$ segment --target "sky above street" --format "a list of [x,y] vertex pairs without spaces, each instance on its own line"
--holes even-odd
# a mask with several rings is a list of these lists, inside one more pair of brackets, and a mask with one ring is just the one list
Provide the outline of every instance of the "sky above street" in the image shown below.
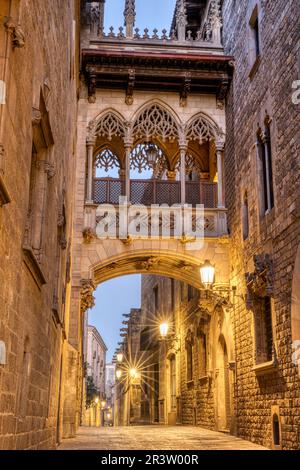
[[[169,32],[175,6],[175,0],[136,0],[136,23],[135,27],[139,27],[142,32],[146,27],[150,30],[156,28],[160,31],[165,28]],[[123,26],[124,20],[123,14],[124,10],[125,0],[106,0],[105,9],[105,30],[107,31],[110,26],[114,26],[116,30],[121,26]]]
[[[104,283],[97,288],[96,295],[96,307],[89,312],[89,323],[96,326],[103,338],[108,348],[107,360],[110,361],[119,340],[119,331],[123,319],[122,314],[129,313],[130,308],[140,308],[140,291],[141,277],[138,275],[118,278]],[[136,0],[136,27],[139,27],[141,31],[146,27],[150,30],[156,28],[160,31],[165,28],[169,32],[174,10],[175,0]],[[114,26],[116,31],[124,22],[123,14],[124,10],[125,0],[106,0],[105,11],[105,29],[107,32],[110,26]]]

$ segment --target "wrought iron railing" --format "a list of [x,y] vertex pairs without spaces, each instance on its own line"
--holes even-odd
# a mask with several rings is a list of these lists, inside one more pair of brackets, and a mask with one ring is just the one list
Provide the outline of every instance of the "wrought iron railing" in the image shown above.
[[[130,202],[133,204],[141,204],[147,206],[154,204],[167,204],[170,206],[174,204],[180,204],[181,200],[181,186],[179,181],[174,181],[147,179],[149,180],[130,180]],[[112,204],[117,205],[119,202],[119,197],[125,195],[125,180],[109,178],[95,178],[93,188],[93,199],[95,204]],[[202,204],[208,208],[217,208],[217,183],[202,181],[200,182],[186,182],[186,203],[191,205]]]

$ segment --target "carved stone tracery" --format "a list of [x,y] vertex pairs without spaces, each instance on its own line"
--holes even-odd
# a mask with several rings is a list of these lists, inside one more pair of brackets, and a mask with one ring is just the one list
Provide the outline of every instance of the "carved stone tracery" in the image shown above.
[[198,141],[200,145],[204,142],[208,141],[212,139],[215,139],[218,132],[217,128],[204,117],[205,116],[200,115],[194,118],[189,124],[186,130],[186,137],[187,141],[192,140]]
[[168,111],[157,104],[153,104],[153,105],[147,108],[139,115],[134,124],[132,134],[135,139],[144,138],[147,140],[151,140],[151,138],[160,138],[164,141],[168,140],[173,141],[179,137],[179,133],[177,125],[170,113]]
[[116,168],[120,168],[120,162],[118,156],[114,153],[108,148],[104,148],[99,154],[98,153],[95,159],[95,164],[96,168],[100,169],[104,169],[105,172],[107,172],[111,169]]
[[[132,150],[131,155],[130,167],[132,170],[136,170],[141,173],[145,170],[149,170],[153,169],[156,175],[168,169],[167,159],[160,147],[154,144],[144,143],[146,144],[139,144]],[[155,163],[153,164],[150,163],[147,153],[151,146],[153,148],[157,151],[157,157]]]

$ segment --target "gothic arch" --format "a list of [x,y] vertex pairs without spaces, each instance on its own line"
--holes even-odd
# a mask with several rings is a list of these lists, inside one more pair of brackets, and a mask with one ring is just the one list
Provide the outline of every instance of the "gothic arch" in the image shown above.
[[300,287],[299,289],[300,283],[300,244],[297,251],[295,263],[293,278],[292,288],[291,311],[291,323],[292,337],[292,341],[300,341]]
[[113,137],[118,137],[125,140],[127,134],[126,125],[126,121],[120,113],[114,109],[108,108],[102,112],[96,117],[88,124],[88,131],[87,140],[93,140],[97,138],[97,136],[103,137],[108,139],[108,141],[111,141]]
[[224,139],[224,134],[217,124],[213,119],[203,112],[199,112],[190,119],[185,126],[185,136],[187,141],[194,140],[198,141],[200,145],[205,142],[211,139],[215,140],[215,141]]
[[173,110],[166,104],[158,100],[152,100],[146,103],[137,111],[133,117],[131,130],[133,139],[135,140],[143,138],[149,140],[152,138],[160,138],[163,142],[167,140],[174,141],[180,139],[180,120]]

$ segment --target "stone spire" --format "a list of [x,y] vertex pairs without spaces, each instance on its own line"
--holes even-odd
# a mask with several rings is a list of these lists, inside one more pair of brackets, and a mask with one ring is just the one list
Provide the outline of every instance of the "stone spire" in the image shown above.
[[136,14],[135,5],[135,0],[125,0],[124,21],[124,25],[126,28],[126,37],[132,38],[133,36],[133,30],[135,23]]
[[176,21],[177,35],[178,41],[183,42],[186,40],[186,28],[187,24],[186,9],[186,4],[185,0],[179,0],[179,1],[176,13]]
[[221,36],[222,20],[221,7],[220,0],[212,0],[211,2],[209,14],[209,26],[208,30],[211,37],[212,42],[217,45],[221,45]]

